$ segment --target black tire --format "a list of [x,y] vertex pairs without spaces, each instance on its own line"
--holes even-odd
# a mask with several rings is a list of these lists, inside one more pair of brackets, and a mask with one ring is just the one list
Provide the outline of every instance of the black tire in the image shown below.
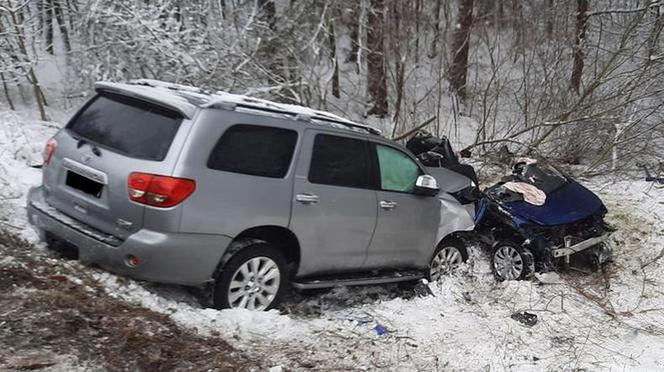
[[[440,276],[436,277],[433,273],[433,268],[434,262],[439,253],[445,249],[454,248],[458,251],[461,257],[461,263],[465,263],[468,259],[468,252],[466,247],[463,242],[455,238],[451,237],[443,240],[439,243],[430,260],[426,272],[426,277],[428,281],[433,281],[438,280]],[[445,273],[441,274],[444,275]]]
[[[491,269],[494,276],[498,281],[513,280],[523,280],[530,276],[534,271],[534,256],[530,250],[517,244],[507,241],[503,241],[497,243],[492,250],[490,259]],[[506,269],[501,263],[506,261],[500,258],[511,256],[515,271],[510,270],[506,273]],[[516,270],[519,266],[521,268]]]
[[[240,268],[253,259],[267,258],[275,264],[279,274],[278,288],[267,307],[255,310],[268,310],[272,309],[280,303],[289,285],[289,278],[288,265],[287,261],[282,253],[272,245],[266,242],[257,241],[237,252],[229,259],[218,273],[216,279],[213,294],[213,304],[216,309],[224,309],[236,307],[242,307],[251,308],[246,306],[239,306],[235,303],[231,303],[230,296],[231,284],[234,279],[238,279],[237,274],[242,275]],[[262,296],[265,293],[259,290]],[[256,287],[262,285],[257,283]]]

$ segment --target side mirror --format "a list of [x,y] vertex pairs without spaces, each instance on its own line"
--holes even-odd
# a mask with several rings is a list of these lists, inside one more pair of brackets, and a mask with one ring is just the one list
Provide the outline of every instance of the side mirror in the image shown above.
[[433,176],[427,175],[420,175],[417,179],[414,189],[414,193],[418,195],[429,196],[435,196],[439,193],[440,189],[436,180]]

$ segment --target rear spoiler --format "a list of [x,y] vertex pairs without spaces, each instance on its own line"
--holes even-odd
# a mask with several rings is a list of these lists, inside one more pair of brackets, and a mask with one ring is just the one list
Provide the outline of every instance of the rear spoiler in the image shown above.
[[127,84],[106,82],[99,82],[94,85],[97,92],[108,92],[118,94],[135,98],[168,108],[182,114],[185,118],[190,119],[194,116],[197,108],[185,98],[177,95],[168,90],[158,88],[144,85]]

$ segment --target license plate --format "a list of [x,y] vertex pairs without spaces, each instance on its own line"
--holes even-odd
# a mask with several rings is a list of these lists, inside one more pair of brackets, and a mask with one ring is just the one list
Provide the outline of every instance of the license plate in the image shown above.
[[84,176],[70,170],[68,169],[66,177],[66,185],[70,187],[78,190],[95,197],[100,198],[103,188],[103,184]]

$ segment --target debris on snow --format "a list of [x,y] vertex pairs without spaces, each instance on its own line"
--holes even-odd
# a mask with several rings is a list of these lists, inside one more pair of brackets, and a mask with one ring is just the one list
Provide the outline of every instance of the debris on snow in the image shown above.
[[537,315],[523,311],[524,312],[519,312],[511,314],[511,318],[529,327],[530,327],[534,326],[537,322],[538,318],[537,319]]
[[562,279],[560,277],[558,273],[554,272],[548,272],[544,273],[535,273],[534,275],[540,284],[562,284],[564,283]]
[[375,323],[377,324],[373,327],[373,329],[378,336],[382,336],[386,334],[387,333],[386,329],[379,323]]

